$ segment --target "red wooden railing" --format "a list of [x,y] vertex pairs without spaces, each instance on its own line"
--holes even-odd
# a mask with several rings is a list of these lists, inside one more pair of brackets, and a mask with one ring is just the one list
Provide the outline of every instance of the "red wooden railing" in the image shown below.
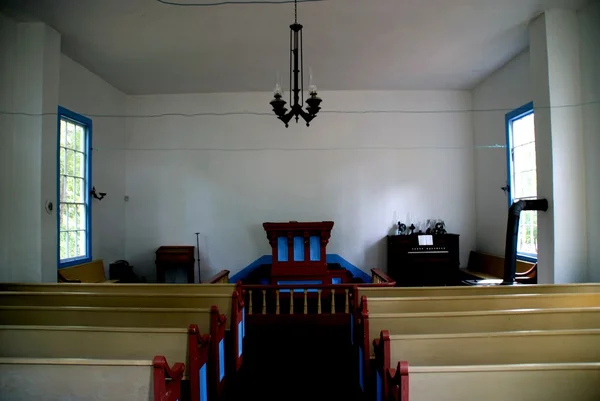
[[372,285],[383,286],[395,286],[395,280],[393,279],[385,273],[380,269],[378,268],[373,268],[375,269],[371,269],[371,283],[368,284],[368,286]]
[[211,284],[219,284],[223,283],[225,284],[229,283],[229,277],[230,271],[228,270],[222,270],[210,278],[206,283]]
[[296,284],[292,285],[244,285],[246,296],[246,305],[248,305],[248,315],[323,315],[350,314],[354,309],[354,301],[356,286],[341,284],[336,285],[328,284]]
[[153,371],[154,401],[176,401],[181,399],[181,380],[183,377],[185,369],[185,365],[179,362],[170,367],[169,366],[165,357],[163,356],[155,356],[153,360]]

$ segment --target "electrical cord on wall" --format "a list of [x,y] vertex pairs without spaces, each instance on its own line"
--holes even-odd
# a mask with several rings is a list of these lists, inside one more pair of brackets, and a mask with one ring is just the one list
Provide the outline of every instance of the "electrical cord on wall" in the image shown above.
[[[87,113],[79,113],[84,116],[98,118],[134,118],[138,119],[149,118],[174,117],[190,117],[213,116],[234,116],[238,115],[257,116],[267,116],[272,117],[273,113],[265,112],[234,111],[230,112],[203,112],[189,113],[175,112],[139,115],[133,114],[109,114]],[[427,114],[451,114],[474,113],[502,112],[506,113],[512,110],[507,108],[491,108],[489,109],[468,109],[446,110],[402,110],[398,109],[394,110],[322,110],[320,114],[404,114],[408,115]],[[600,100],[580,103],[551,106],[535,106],[534,110],[573,108],[591,105],[600,104]],[[0,111],[0,115],[7,115],[32,117],[55,116],[59,114],[56,112],[34,113],[12,111]]]
[[[194,7],[223,6],[221,5],[246,5],[269,4],[279,4],[294,3],[294,0],[262,0],[240,1],[221,1],[217,2],[197,3],[183,3],[175,1],[163,0],[155,0],[158,2],[167,5],[173,6]],[[297,0],[298,3],[303,2],[322,2],[327,0]]]

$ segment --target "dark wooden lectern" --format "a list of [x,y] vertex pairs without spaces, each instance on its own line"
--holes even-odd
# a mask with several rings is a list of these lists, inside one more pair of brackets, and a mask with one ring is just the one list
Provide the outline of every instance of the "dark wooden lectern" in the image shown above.
[[156,266],[157,282],[161,283],[165,283],[165,273],[168,268],[173,268],[182,267],[186,270],[188,283],[194,283],[194,273],[195,259],[194,254],[195,246],[160,246],[156,252]]

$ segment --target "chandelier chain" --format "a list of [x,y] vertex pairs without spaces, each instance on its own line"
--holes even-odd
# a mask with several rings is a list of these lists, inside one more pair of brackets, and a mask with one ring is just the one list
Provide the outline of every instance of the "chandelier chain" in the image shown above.
[[295,19],[295,23],[297,23],[297,0],[295,0],[294,3]]

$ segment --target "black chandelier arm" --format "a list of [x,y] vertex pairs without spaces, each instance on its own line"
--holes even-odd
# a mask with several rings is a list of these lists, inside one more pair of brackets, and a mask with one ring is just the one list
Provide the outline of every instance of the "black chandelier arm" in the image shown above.
[[289,124],[289,121],[293,118],[295,114],[293,109],[286,114],[277,117],[283,122],[284,122],[286,128],[288,128]]
[[303,38],[302,31],[303,26],[297,22],[297,0],[293,2],[295,7],[294,23],[290,27],[290,70],[289,111],[286,106],[287,102],[282,99],[282,91],[277,82],[274,98],[270,103],[276,116],[283,122],[287,128],[290,121],[294,118],[298,123],[300,116],[305,122],[308,127],[311,121],[315,118],[320,109],[320,103],[323,101],[318,97],[315,88],[310,89],[310,93],[306,101],[307,106],[306,111],[303,109],[304,97]]

